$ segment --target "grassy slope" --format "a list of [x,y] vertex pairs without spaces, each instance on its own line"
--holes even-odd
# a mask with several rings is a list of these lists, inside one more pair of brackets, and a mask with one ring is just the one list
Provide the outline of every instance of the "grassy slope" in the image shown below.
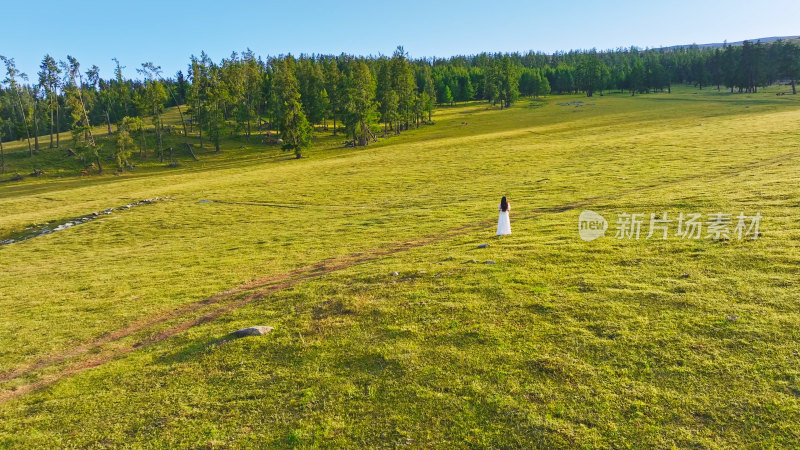
[[[135,321],[200,300],[240,283],[339,256],[469,226],[467,233],[352,266],[280,291],[210,322],[0,406],[0,445],[145,443],[176,444],[439,444],[467,441],[480,445],[690,445],[799,444],[800,368],[797,313],[800,102],[792,96],[732,95],[684,90],[672,95],[549,98],[497,112],[476,104],[439,111],[436,124],[362,149],[338,149],[329,137],[307,159],[295,161],[273,150],[226,148],[235,158],[208,157],[169,171],[149,169],[130,176],[29,180],[0,186],[0,234],[149,197],[170,195],[171,201],[137,208],[51,235],[0,248],[0,373],[64,350]],[[576,201],[604,214],[613,223],[619,212],[762,212],[764,237],[756,242],[579,240],[575,231],[579,209],[558,212]],[[513,235],[499,240],[492,234],[497,200],[504,193],[511,198]],[[274,325],[276,331],[266,338],[218,342],[228,331],[253,324]],[[64,363],[0,384],[5,392],[63,370]],[[173,321],[109,345],[121,348],[169,326]],[[197,203],[201,199],[272,205]],[[585,106],[559,105],[581,99]]]

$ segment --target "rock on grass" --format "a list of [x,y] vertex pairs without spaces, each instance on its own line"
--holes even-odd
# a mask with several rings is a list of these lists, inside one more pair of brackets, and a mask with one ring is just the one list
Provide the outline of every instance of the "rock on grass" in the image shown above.
[[239,338],[253,336],[259,336],[264,335],[272,331],[274,327],[268,326],[255,326],[251,327],[245,328],[232,332],[230,335],[235,338]]

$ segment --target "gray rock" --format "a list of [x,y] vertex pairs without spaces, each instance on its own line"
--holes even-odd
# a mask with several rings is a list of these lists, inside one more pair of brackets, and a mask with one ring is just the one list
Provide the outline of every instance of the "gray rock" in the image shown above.
[[231,333],[232,337],[239,338],[251,336],[260,336],[268,333],[272,331],[274,327],[268,326],[254,326],[252,327],[244,328]]
[[486,248],[490,245],[487,243],[482,244],[478,245],[478,248]]
[[201,200],[196,203],[198,203],[202,204],[203,203],[209,203],[212,201],[210,200]]
[[391,274],[393,276],[399,276],[399,272],[396,271]]
[[497,264],[493,261],[486,261],[486,264]]

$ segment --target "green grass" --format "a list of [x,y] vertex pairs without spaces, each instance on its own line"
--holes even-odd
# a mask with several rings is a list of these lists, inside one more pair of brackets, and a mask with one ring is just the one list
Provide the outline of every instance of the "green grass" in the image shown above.
[[[439,109],[435,123],[360,149],[341,149],[339,140],[322,134],[307,159],[296,160],[276,149],[228,141],[221,156],[204,151],[196,163],[184,158],[174,170],[155,163],[127,174],[81,177],[66,172],[0,184],[0,237],[34,224],[62,220],[156,196],[172,199],[123,211],[60,232],[0,248],[0,376],[48,357],[67,355],[0,384],[0,446],[281,446],[672,447],[800,446],[800,315],[797,291],[800,262],[800,98],[775,95],[776,87],[748,96],[680,88],[670,95],[553,96],[500,111],[475,103]],[[762,237],[755,241],[615,240],[612,233],[588,244],[577,237],[577,216],[584,207],[602,213],[614,228],[617,213],[762,213]],[[500,195],[510,196],[514,235],[493,237]],[[222,340],[228,332],[250,325],[272,325],[276,330],[261,338]],[[210,302],[201,301],[246,282],[273,276],[275,281]],[[281,275],[325,260],[328,270]],[[99,338],[101,342],[88,353],[68,353]],[[134,331],[116,340],[113,332],[127,327]]]

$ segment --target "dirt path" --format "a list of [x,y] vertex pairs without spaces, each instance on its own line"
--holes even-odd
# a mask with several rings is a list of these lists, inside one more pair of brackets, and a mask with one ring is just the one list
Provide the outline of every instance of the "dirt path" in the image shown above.
[[[465,227],[455,228],[434,236],[393,244],[386,247],[351,254],[338,258],[321,262],[291,271],[251,281],[198,302],[191,303],[177,309],[147,317],[65,352],[49,356],[0,375],[0,383],[11,381],[69,360],[76,359],[57,372],[46,375],[34,382],[17,386],[11,390],[0,391],[0,404],[34,390],[51,384],[86,369],[98,366],[118,357],[161,341],[195,326],[214,320],[224,314],[304,281],[320,277],[329,273],[363,263],[472,232],[490,225],[494,221],[487,221]],[[154,328],[161,324],[200,312],[207,307],[200,317],[184,320],[144,340],[131,345],[109,349],[104,347],[140,332]]]
[[[113,331],[64,352],[47,356],[32,363],[18,367],[0,375],[0,383],[9,382],[36,372],[75,359],[64,367],[35,381],[12,388],[0,390],[0,405],[30,392],[49,385],[87,369],[99,366],[135,350],[155,344],[191,328],[211,321],[231,311],[245,306],[278,291],[289,288],[299,283],[359,264],[471,233],[485,230],[496,222],[493,218],[464,226],[453,228],[437,234],[414,240],[410,240],[322,261],[290,271],[254,280],[200,301],[187,304],[175,309],[140,319],[121,329]],[[617,192],[616,197],[705,178],[710,180],[738,175],[743,172],[785,162],[800,155],[799,151],[733,168],[714,177],[701,174],[688,176],[677,180]],[[534,209],[525,215],[517,216],[514,220],[529,220],[542,213],[558,213],[590,206],[603,197],[594,197],[578,201],[550,207]],[[142,341],[120,347],[108,348],[112,344],[138,333],[181,318],[185,319]],[[209,309],[196,318],[185,318],[204,309]]]

